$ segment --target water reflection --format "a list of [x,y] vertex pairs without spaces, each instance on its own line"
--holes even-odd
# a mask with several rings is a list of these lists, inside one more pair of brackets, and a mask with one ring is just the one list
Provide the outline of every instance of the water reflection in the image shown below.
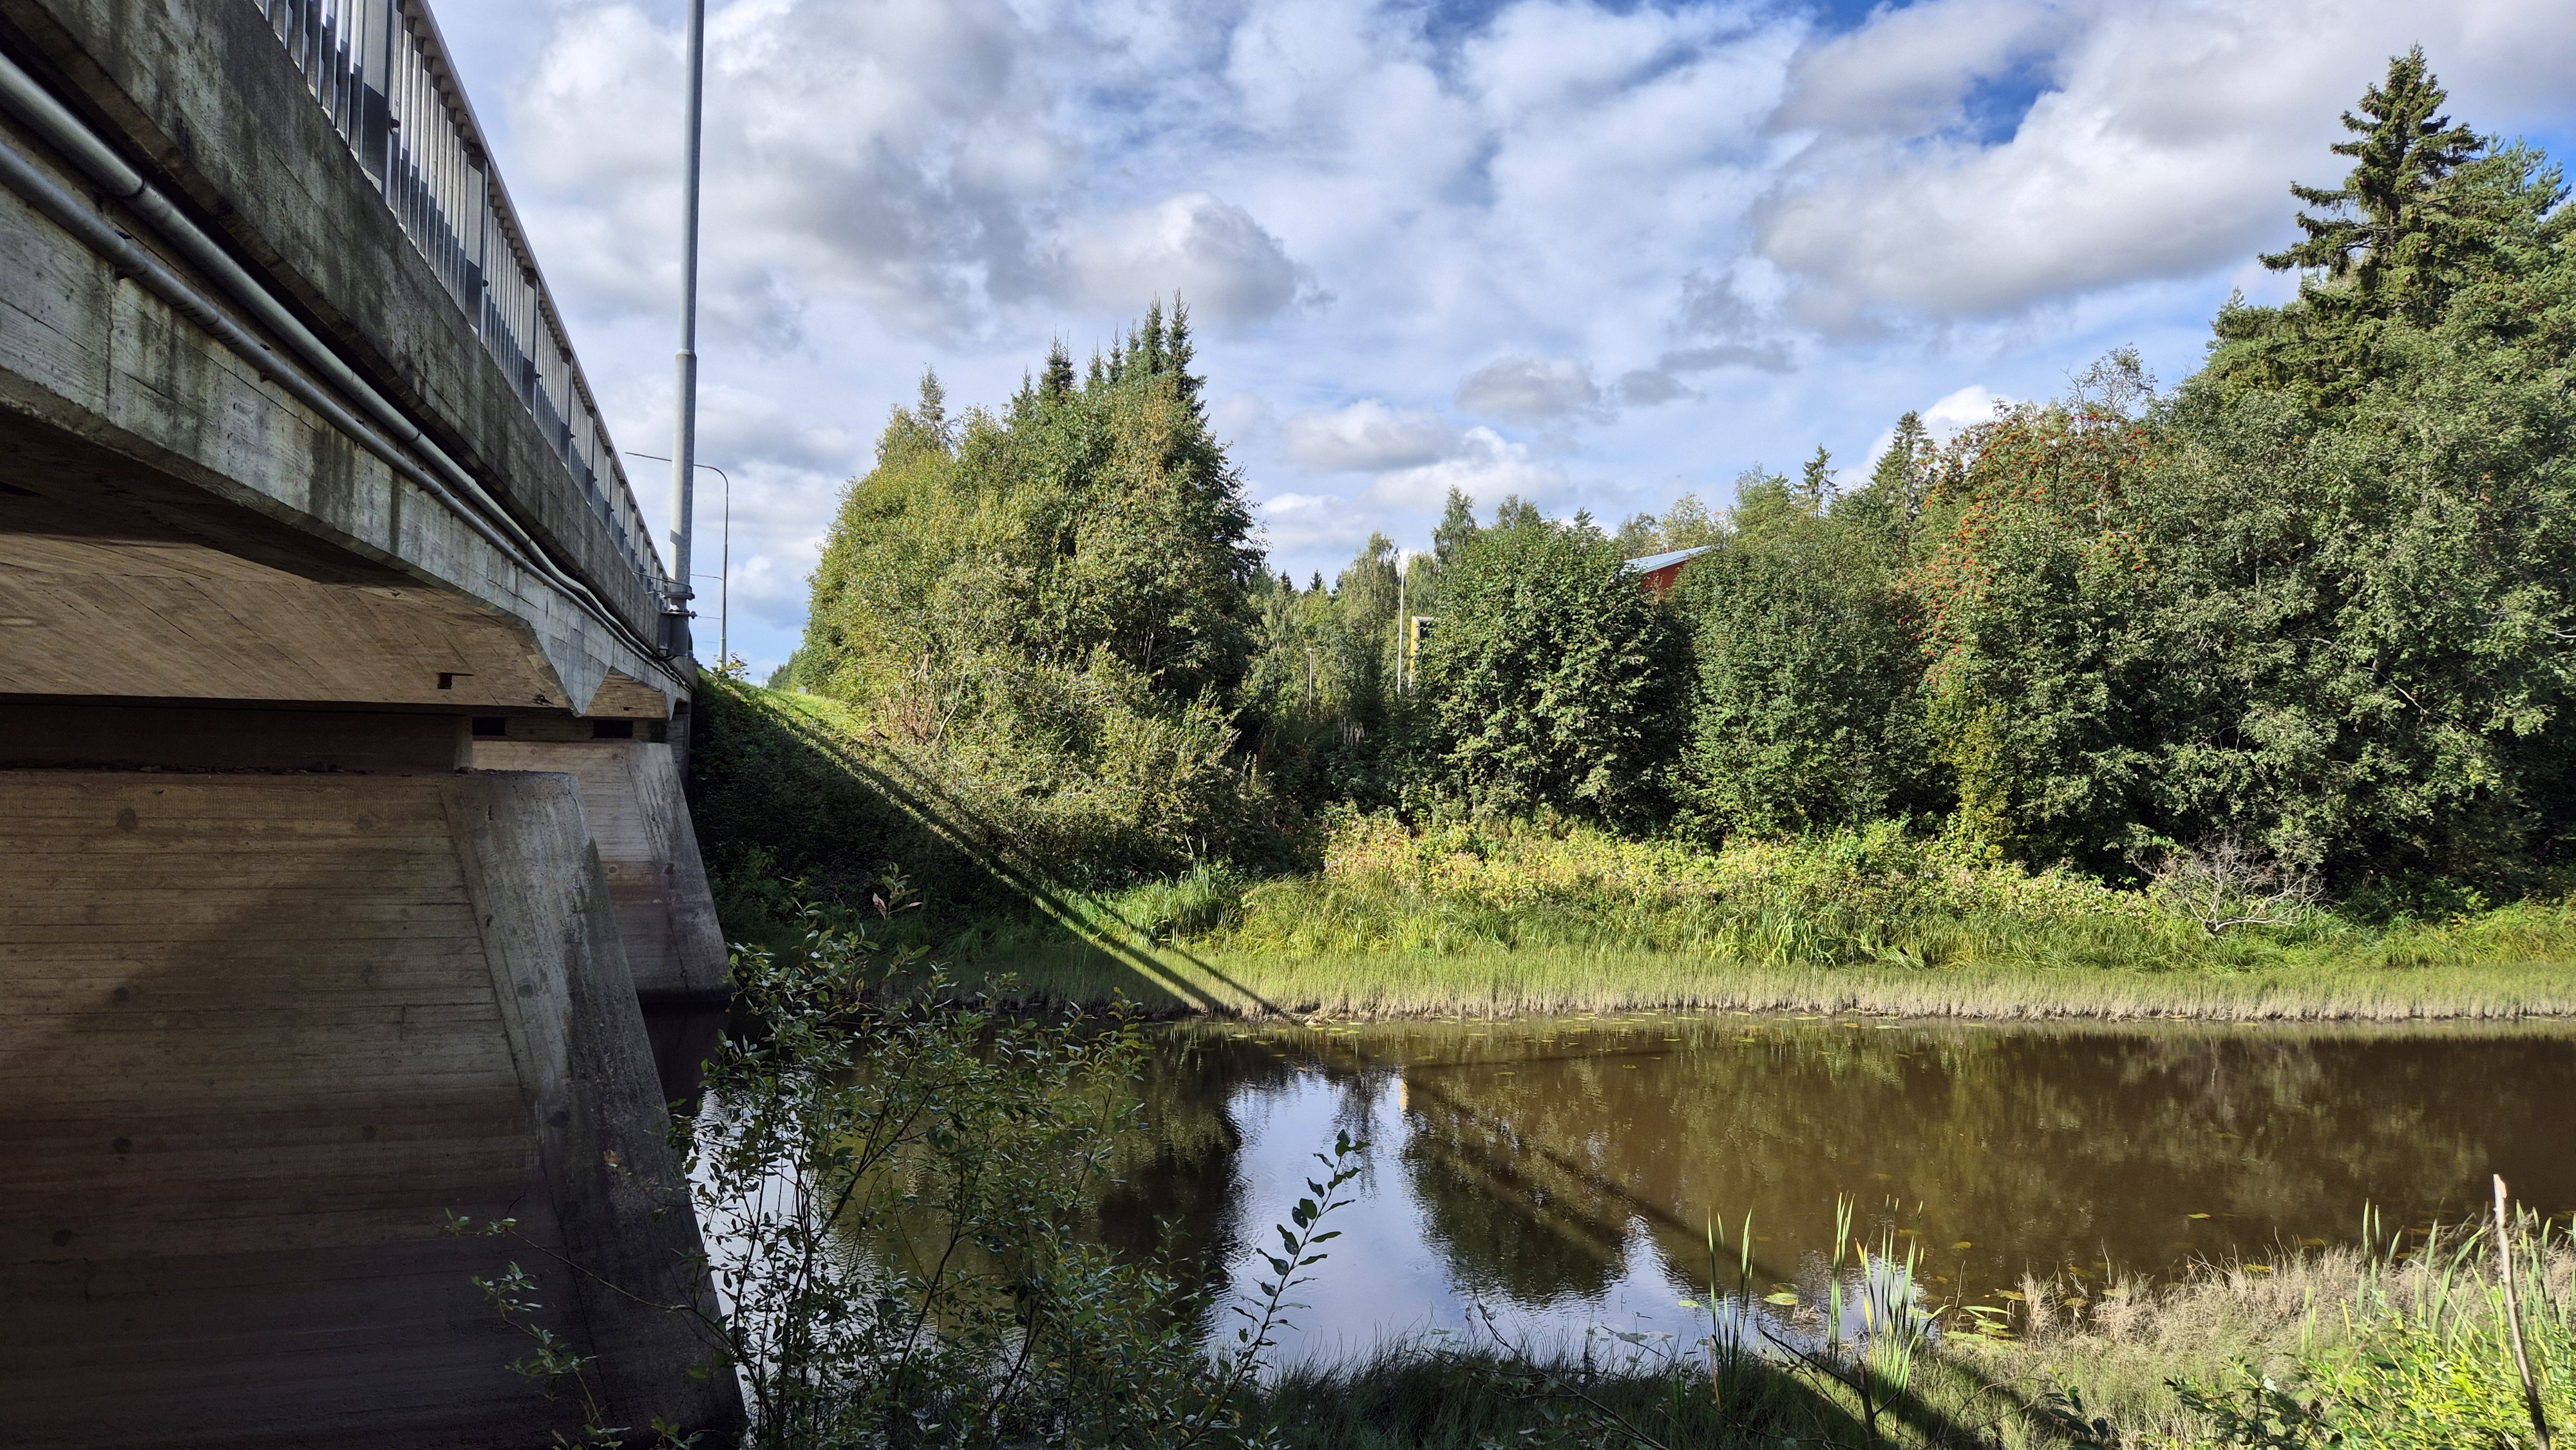
[[2576,1100],[2576,1038],[2561,1030],[2314,1031],[2235,1027],[2066,1028],[1726,1015],[1592,1017],[1499,1024],[1420,1024],[1263,1032],[1190,1023],[1169,1028],[1145,1091],[1154,1134],[1139,1147],[1103,1225],[1115,1242],[1142,1250],[1165,1224],[1196,1263],[1219,1263],[1285,1211],[1337,1126],[1371,1138],[1370,1173],[1300,1323],[1305,1349],[1358,1348],[1389,1334],[1462,1328],[1469,1304],[1491,1305],[1519,1331],[1565,1343],[1589,1326],[1704,1335],[1706,1321],[1678,1303],[1706,1289],[1709,1220],[1753,1218],[1755,1292],[1819,1282],[1838,1193],[1855,1197],[1864,1239],[1918,1245],[1930,1294],[1991,1303],[2025,1271],[2168,1273],[2195,1257],[2269,1257],[2286,1244],[2351,1242],[2367,1202],[2396,1222],[2474,1210],[2487,1173],[2503,1171],[2528,1203],[2552,1213],[2576,1207],[2576,1160],[2566,1105]]

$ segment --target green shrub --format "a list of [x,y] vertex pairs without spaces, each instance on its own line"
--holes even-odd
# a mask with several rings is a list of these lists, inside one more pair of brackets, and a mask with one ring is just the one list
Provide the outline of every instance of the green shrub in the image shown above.
[[1449,774],[1467,797],[1494,811],[1522,812],[1545,807],[1608,821],[1646,823],[1664,808],[1681,731],[1682,637],[1674,619],[1623,568],[1619,549],[1586,522],[1550,523],[1529,508],[1506,516],[1470,540],[1441,582],[1442,614],[1421,661],[1424,692],[1432,704]]

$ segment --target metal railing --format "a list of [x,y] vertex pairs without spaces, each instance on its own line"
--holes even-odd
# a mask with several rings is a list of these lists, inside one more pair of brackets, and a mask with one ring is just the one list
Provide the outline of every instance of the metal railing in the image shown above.
[[633,566],[658,586],[668,579],[561,322],[455,77],[433,21],[421,0],[250,0],[268,21],[325,111],[412,240],[466,315]]

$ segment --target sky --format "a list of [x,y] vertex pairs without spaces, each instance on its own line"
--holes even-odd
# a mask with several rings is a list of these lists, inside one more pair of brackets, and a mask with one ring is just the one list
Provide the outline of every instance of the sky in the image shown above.
[[[731,478],[702,477],[696,510],[701,659],[723,642],[763,675],[796,647],[811,573],[843,487],[866,468],[887,415],[935,368],[954,407],[1001,404],[1058,339],[1082,358],[1164,295],[1189,303],[1213,421],[1244,476],[1276,571],[1332,578],[1374,530],[1421,549],[1452,485],[1488,510],[1507,493],[1611,523],[1689,492],[1723,505],[1745,469],[1792,470],[1821,446],[1856,473],[1908,409],[1951,431],[2011,400],[2054,396],[2094,358],[2129,345],[2168,383],[2198,366],[2210,317],[2232,292],[2276,302],[2293,286],[2253,260],[2293,239],[2291,182],[2338,183],[2337,118],[2407,45],[2423,44],[2460,121],[2564,155],[2576,137],[2576,10],[2560,0],[1925,0],[1903,5],[1604,0],[709,0],[699,456]],[[432,0],[458,70],[620,448],[670,454],[677,310],[683,7],[674,0]],[[668,518],[667,465],[627,460],[647,516]]]

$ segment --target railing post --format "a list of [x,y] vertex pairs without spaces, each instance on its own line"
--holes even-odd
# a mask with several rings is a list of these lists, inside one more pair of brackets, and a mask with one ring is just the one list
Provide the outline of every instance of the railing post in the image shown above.
[[390,101],[385,89],[392,69],[393,35],[397,25],[396,0],[361,0],[358,10],[361,20],[356,56],[357,124],[352,146],[362,166],[381,188],[388,172],[390,136]]

